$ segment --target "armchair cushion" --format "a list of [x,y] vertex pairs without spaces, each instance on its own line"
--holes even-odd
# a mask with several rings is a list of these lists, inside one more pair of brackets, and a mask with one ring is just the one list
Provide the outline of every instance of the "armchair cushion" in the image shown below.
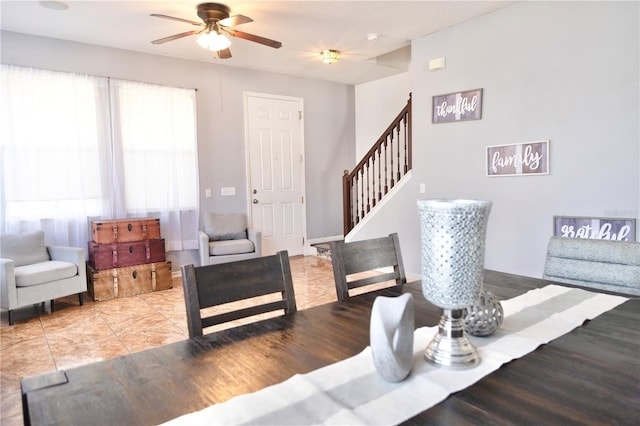
[[0,235],[0,257],[14,260],[14,267],[18,267],[35,263],[49,261],[50,259],[47,249],[44,243],[44,231],[36,231],[19,234],[4,234]]
[[14,268],[16,287],[24,287],[31,286],[73,277],[78,274],[78,267],[73,263],[62,261],[46,261],[27,265],[19,266]]
[[243,239],[247,239],[247,226],[246,215],[237,213],[235,214],[219,214],[208,212],[203,215],[204,228],[204,232],[209,236],[209,240],[213,241]]
[[211,256],[227,255],[249,253],[254,252],[255,248],[254,243],[247,239],[237,239],[235,240],[215,241],[209,243],[209,251]]

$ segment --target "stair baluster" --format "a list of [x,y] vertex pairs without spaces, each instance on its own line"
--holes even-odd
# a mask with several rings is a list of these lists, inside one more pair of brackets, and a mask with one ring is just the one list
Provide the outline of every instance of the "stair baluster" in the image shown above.
[[360,219],[364,218],[365,214],[365,210],[364,197],[365,197],[364,192],[365,188],[364,183],[364,167],[360,167],[361,179],[361,214]]
[[[381,149],[379,146],[377,151],[378,155],[378,164],[379,162],[378,169],[378,182],[379,182],[377,199],[379,202],[382,198],[382,187],[381,172],[382,168],[381,157]],[[386,187],[385,189],[385,194],[386,192]]]

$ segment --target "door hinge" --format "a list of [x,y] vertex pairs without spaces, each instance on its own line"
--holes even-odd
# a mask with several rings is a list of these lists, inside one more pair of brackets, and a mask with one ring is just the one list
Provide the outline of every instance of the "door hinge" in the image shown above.
[[304,204],[304,196],[301,196],[301,203]]
[[298,111],[299,114],[298,115],[299,120],[302,120],[302,111]]
[[305,243],[305,239],[306,238],[302,237],[302,245],[306,244]]

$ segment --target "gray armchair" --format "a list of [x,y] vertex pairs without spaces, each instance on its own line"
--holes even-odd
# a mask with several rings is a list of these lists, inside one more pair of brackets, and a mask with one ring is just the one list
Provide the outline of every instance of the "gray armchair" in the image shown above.
[[204,230],[199,231],[199,254],[201,266],[255,258],[262,256],[261,232],[248,228],[246,216],[240,213],[228,214],[219,214],[208,212],[203,215]]
[[80,306],[83,304],[82,293],[87,290],[85,256],[83,248],[52,246],[45,246],[43,230],[20,234],[0,234],[0,307],[8,310],[9,324],[13,326],[12,310],[50,300],[52,312],[54,308],[53,299],[78,293]]

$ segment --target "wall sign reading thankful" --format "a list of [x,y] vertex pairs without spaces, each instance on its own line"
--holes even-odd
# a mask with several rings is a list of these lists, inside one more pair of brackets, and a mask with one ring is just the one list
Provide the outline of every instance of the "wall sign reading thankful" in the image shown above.
[[476,120],[481,119],[482,107],[482,97],[483,89],[476,89],[463,92],[452,93],[448,94],[433,96],[432,115],[432,123],[436,124],[441,123],[457,121]]
[[493,146],[486,147],[487,176],[503,176],[545,174],[549,174],[549,140],[540,141],[516,144]]

